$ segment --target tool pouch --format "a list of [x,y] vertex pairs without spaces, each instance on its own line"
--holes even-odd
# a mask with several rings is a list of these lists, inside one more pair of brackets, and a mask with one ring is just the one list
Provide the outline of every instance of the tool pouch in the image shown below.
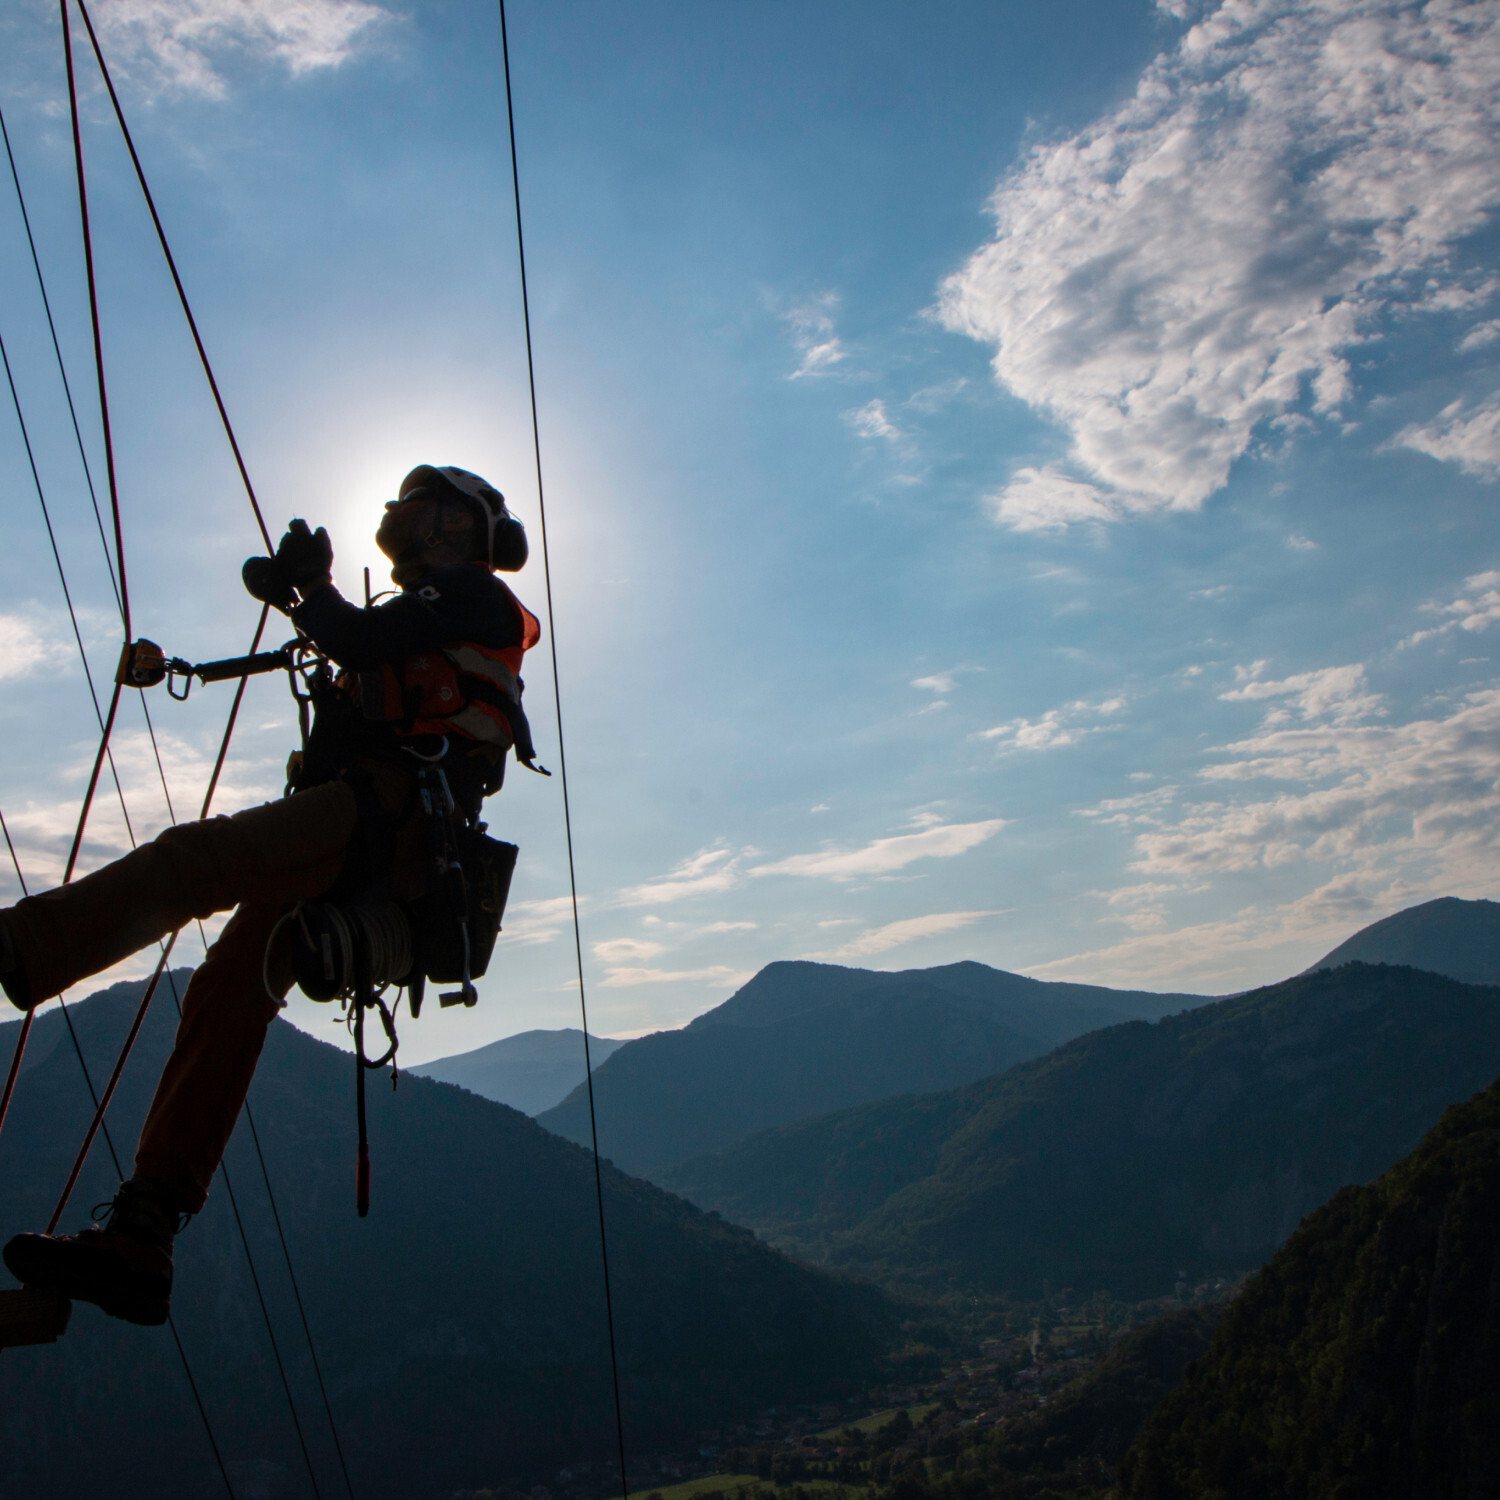
[[461,872],[456,868],[411,907],[419,966],[434,983],[457,983],[465,977],[465,931],[467,926],[468,978],[475,979],[484,976],[499,932],[518,854],[517,846],[490,838],[478,829],[463,829],[458,836]]

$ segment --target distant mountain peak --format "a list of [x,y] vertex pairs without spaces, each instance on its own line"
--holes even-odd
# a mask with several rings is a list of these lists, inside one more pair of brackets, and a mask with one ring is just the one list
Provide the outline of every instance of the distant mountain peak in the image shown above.
[[1354,961],[1413,967],[1471,984],[1500,984],[1500,903],[1484,899],[1442,897],[1401,910],[1358,931],[1304,972],[1310,973]]

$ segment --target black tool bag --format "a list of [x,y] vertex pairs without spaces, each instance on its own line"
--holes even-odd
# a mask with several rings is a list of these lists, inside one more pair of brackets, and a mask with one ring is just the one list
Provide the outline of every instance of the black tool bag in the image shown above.
[[459,864],[449,869],[438,886],[428,891],[411,909],[418,967],[433,983],[460,983],[465,977],[465,961],[467,957],[467,977],[474,979],[484,976],[499,933],[518,853],[517,846],[488,837],[481,827],[458,832]]

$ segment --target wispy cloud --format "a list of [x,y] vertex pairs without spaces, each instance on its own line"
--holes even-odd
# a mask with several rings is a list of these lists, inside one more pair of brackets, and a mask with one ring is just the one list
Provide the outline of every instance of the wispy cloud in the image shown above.
[[1411,425],[1401,431],[1393,441],[1393,445],[1414,449],[1441,461],[1455,463],[1466,472],[1485,479],[1500,479],[1500,392],[1469,408],[1462,399],[1450,403],[1429,423]]
[[915,833],[879,839],[854,850],[841,850],[830,848],[753,867],[748,872],[754,877],[780,874],[829,878],[839,880],[890,874],[923,859],[956,857],[988,840],[1006,826],[1006,820],[996,819],[968,823],[935,825]]
[[221,68],[233,57],[267,61],[285,68],[294,78],[344,64],[372,39],[394,13],[366,0],[115,0],[99,7],[98,26],[108,53],[147,87],[222,98],[228,90]]
[[960,930],[986,918],[1001,914],[995,910],[946,912],[895,921],[866,931],[835,950],[818,956],[828,959],[855,959],[872,957],[911,942]]
[[845,414],[845,420],[858,436],[868,439],[877,439],[897,444],[904,435],[890,418],[884,401],[877,398]]
[[1095,485],[1049,468],[1024,467],[1019,469],[1004,488],[988,497],[985,502],[994,520],[1018,532],[1057,532],[1079,523],[1106,523],[1118,520],[1122,513],[1119,504]]
[[[1470,291],[1449,252],[1500,206],[1500,12],[1491,6],[1375,0],[1309,5],[1293,0],[1238,0],[1215,8],[1145,70],[1133,98],[1085,131],[1038,147],[993,195],[996,236],[941,288],[940,313],[947,325],[994,346],[997,380],[1066,428],[1074,466],[1098,486],[1044,470],[1023,470],[992,504],[997,519],[1018,529],[1043,529],[1140,511],[1196,508],[1223,483],[1260,422],[1302,406],[1332,416],[1352,393],[1347,351],[1390,308],[1454,311]],[[1487,414],[1430,440],[1443,456],[1488,466],[1492,453]]]
[[726,848],[717,847],[703,850],[679,863],[665,878],[623,889],[616,899],[622,906],[659,905],[699,896],[727,891],[737,884],[739,857]]
[[754,971],[738,971],[726,966],[714,966],[691,970],[667,970],[643,967],[622,966],[608,968],[601,984],[608,988],[623,988],[654,984],[670,984],[690,982],[708,983],[720,987],[736,987],[745,983],[753,976]]
[[1250,906],[1226,918],[1171,929],[1157,928],[1139,932],[1117,944],[1026,968],[1034,978],[1154,986],[1188,987],[1210,993],[1239,985],[1247,963],[1262,967],[1268,958],[1294,973],[1342,941],[1352,930],[1433,895],[1454,893],[1452,887],[1414,885],[1379,870],[1343,873],[1302,897],[1268,907]]
[[[1395,725],[1340,722],[1268,729],[1215,751],[1222,759],[1204,769],[1200,778],[1219,794],[1214,800],[1173,802],[1165,793],[1115,802],[1105,818],[1136,829],[1133,868],[1150,877],[1180,878],[1322,861],[1353,863],[1377,859],[1391,869],[1405,862],[1448,870],[1451,884],[1500,875],[1500,688],[1472,692],[1446,714]],[[1233,797],[1234,786],[1259,784],[1285,788],[1248,798]]]
[[1045,751],[1070,746],[1108,726],[1107,722],[1127,707],[1127,698],[1117,695],[1098,702],[1078,700],[1048,711],[1038,720],[1018,718],[980,732],[980,737],[992,741],[1002,750]]
[[836,333],[835,318],[840,302],[838,294],[830,291],[821,293],[799,302],[775,306],[779,317],[788,328],[793,344],[800,356],[798,364],[789,377],[795,379],[825,374],[848,357]]
[[22,677],[45,668],[55,668],[72,661],[76,650],[76,643],[63,627],[55,627],[37,616],[11,612],[0,613],[0,680]]
[[1457,630],[1473,633],[1483,632],[1500,618],[1500,571],[1486,571],[1471,576],[1465,580],[1463,594],[1446,604],[1428,604],[1426,610],[1448,617],[1440,625],[1415,632],[1400,643],[1401,647],[1411,647],[1432,638],[1441,637]]
[[1238,686],[1219,693],[1222,701],[1251,701],[1282,700],[1282,704],[1272,708],[1265,722],[1270,725],[1289,721],[1294,712],[1305,720],[1328,717],[1342,724],[1380,711],[1382,701],[1379,695],[1366,692],[1365,669],[1361,663],[1308,671],[1279,680],[1267,680],[1263,674],[1268,663],[1261,660],[1235,669]]
[[[570,929],[572,921],[572,897],[565,896],[509,903],[505,912],[504,929],[505,941],[526,946],[541,945],[552,942]],[[586,898],[580,896],[580,907],[584,904]]]
[[666,950],[663,944],[637,939],[621,938],[595,942],[591,945],[593,953],[602,962],[608,964],[639,963],[658,956]]

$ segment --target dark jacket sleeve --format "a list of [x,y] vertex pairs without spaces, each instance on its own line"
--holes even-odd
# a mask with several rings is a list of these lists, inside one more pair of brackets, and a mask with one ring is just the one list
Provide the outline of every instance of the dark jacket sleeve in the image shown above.
[[521,620],[507,591],[486,571],[472,566],[440,569],[415,582],[394,598],[367,610],[347,601],[332,584],[316,590],[291,612],[292,620],[337,665],[356,671],[372,670],[412,654],[469,639],[494,648],[520,643]]

